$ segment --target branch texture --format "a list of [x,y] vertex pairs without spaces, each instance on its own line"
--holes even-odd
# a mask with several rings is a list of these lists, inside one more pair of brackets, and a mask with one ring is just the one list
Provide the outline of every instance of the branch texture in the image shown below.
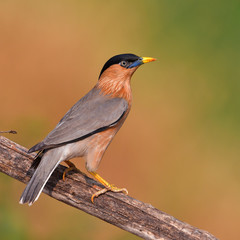
[[[108,192],[95,199],[94,204],[91,201],[91,195],[101,188],[101,185],[94,180],[81,173],[68,174],[65,183],[61,178],[66,167],[59,165],[50,178],[44,189],[44,193],[71,206],[88,213],[127,231],[145,239],[178,240],[197,240],[201,239],[208,240],[217,240],[214,236],[207,232],[196,228],[186,223],[182,222],[150,205],[119,193],[114,193]],[[34,154],[28,154],[27,149],[0,135],[0,171],[24,183],[28,182],[32,174],[29,170],[33,160]]]

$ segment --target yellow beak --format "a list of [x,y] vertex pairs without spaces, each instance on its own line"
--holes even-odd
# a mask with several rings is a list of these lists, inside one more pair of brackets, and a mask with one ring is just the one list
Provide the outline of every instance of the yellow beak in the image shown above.
[[142,57],[142,62],[144,63],[153,62],[151,61],[156,61],[157,59],[149,57]]

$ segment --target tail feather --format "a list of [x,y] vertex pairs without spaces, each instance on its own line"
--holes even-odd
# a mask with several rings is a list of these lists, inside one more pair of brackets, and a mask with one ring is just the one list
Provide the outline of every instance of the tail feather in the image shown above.
[[36,169],[40,163],[42,158],[46,152],[46,150],[42,150],[44,151],[39,151],[34,158],[34,160],[31,166],[31,169]]
[[22,194],[20,198],[20,204],[29,203],[27,204],[31,205],[37,200],[46,184],[52,173],[61,161],[59,152],[57,152],[57,149],[53,149],[46,152],[43,156],[39,165],[35,171],[31,179]]

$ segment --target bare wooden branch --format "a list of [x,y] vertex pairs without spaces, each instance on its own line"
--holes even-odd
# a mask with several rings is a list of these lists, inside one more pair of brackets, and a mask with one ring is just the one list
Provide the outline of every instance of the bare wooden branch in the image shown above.
[[[58,166],[49,180],[44,190],[45,193],[54,198],[76,208],[84,211],[116,226],[145,239],[150,239],[175,240],[179,239],[194,240],[200,239],[211,240],[217,240],[214,236],[207,232],[196,228],[186,223],[182,222],[150,205],[119,193],[113,193],[109,192],[98,197],[93,204],[90,199],[92,194],[99,190],[101,186],[94,180],[81,173],[68,174],[65,183],[62,179],[63,172],[65,168],[64,166]],[[28,154],[27,149],[0,135],[0,171],[22,182],[27,183],[32,174],[29,170],[33,160],[34,154]]]
[[0,131],[0,133],[5,133],[16,134],[18,133],[14,130],[9,130],[7,131]]

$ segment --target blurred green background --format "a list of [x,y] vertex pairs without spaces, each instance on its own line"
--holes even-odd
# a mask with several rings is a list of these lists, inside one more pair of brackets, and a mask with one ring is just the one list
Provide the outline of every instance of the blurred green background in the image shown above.
[[[109,181],[120,187],[126,187],[132,197],[151,204],[183,221],[210,232],[220,239],[240,239],[239,223],[240,219],[240,146],[240,66],[240,1],[177,1],[157,0],[145,1],[141,0],[125,1],[81,1],[73,0],[49,1],[1,0],[0,5],[0,105],[1,112],[0,130],[17,129],[18,135],[4,135],[29,148],[43,139],[70,107],[96,83],[100,70],[107,59],[116,54],[129,52],[142,56],[156,57],[159,61],[142,66],[133,76],[132,85],[134,98],[132,110],[125,124],[106,152],[98,172]],[[19,205],[18,200],[25,185],[0,173],[0,239],[110,239],[117,240],[138,238],[89,215],[65,205],[42,194],[38,202],[31,207]],[[77,160],[77,165],[85,171],[83,160]]]

